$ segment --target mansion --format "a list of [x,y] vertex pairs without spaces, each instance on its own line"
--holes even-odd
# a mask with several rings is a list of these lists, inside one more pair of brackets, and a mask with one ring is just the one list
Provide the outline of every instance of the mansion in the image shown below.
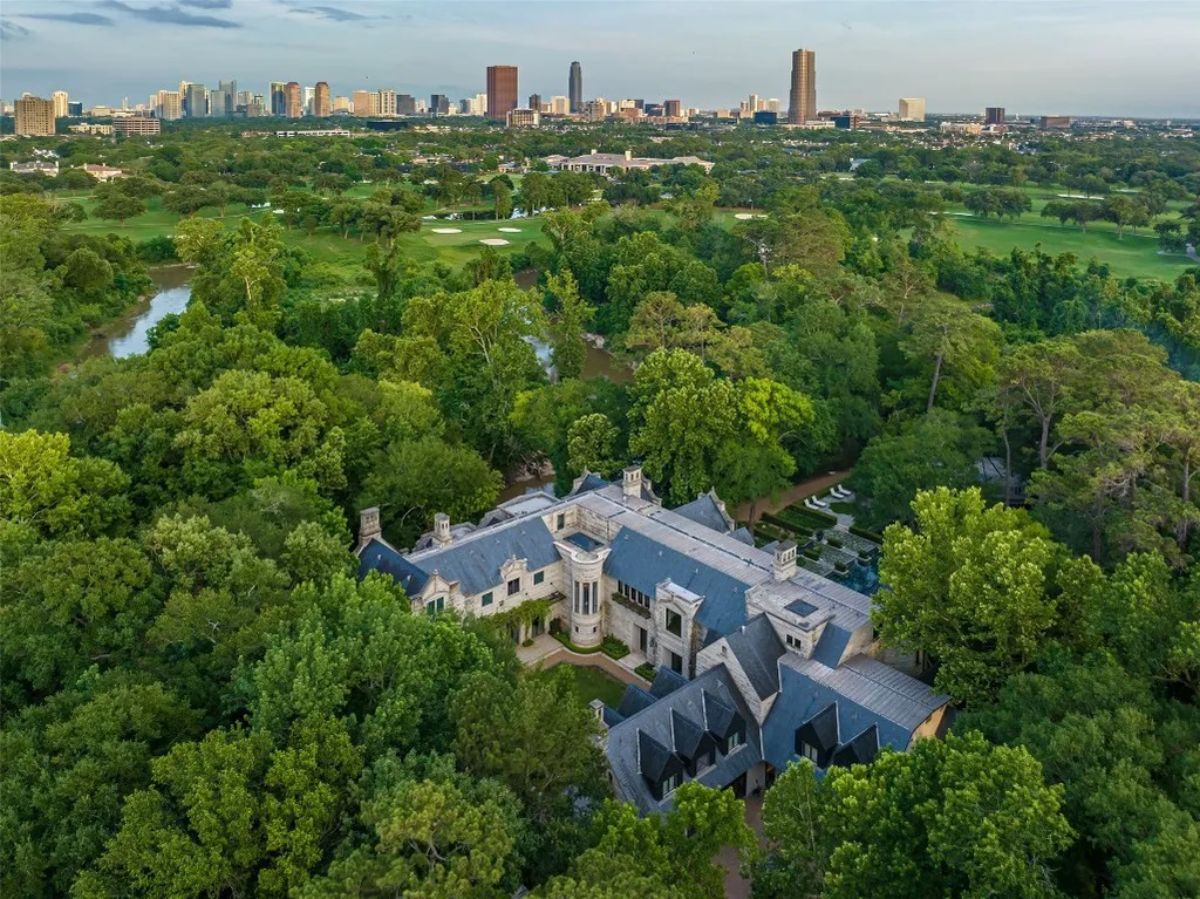
[[756,548],[748,531],[737,528],[720,500],[711,492],[675,510],[665,510],[638,466],[625,469],[619,484],[585,473],[563,499],[536,490],[499,505],[477,524],[452,524],[444,514],[410,552],[401,552],[383,540],[377,508],[362,512],[358,549],[361,576],[373,570],[388,574],[404,587],[416,611],[453,610],[464,616],[489,617],[537,599],[545,611],[531,621],[512,624],[515,640],[559,630],[577,647],[590,649],[611,634],[659,670],[648,690],[630,685],[617,709],[597,705],[614,788],[645,813],[668,808],[672,791],[686,779],[733,789],[740,795],[765,787],[792,759],[808,757],[819,767],[871,760],[883,746],[904,750],[918,737],[937,735],[947,722],[948,698],[875,658],[869,598],[798,566],[795,543],[784,542]]

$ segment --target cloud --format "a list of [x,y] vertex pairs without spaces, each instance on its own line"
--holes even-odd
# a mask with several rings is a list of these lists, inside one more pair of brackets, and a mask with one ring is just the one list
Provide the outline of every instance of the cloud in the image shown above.
[[21,18],[66,22],[78,24],[110,27],[115,25],[114,19],[94,13],[80,12],[66,12],[64,13],[36,13],[22,14]]
[[300,14],[308,15],[336,22],[364,21],[382,17],[371,16],[336,7],[325,5],[316,5],[312,6],[292,4],[288,4],[291,11]]
[[167,24],[194,27],[241,28],[240,23],[212,16],[193,14],[175,5],[137,6],[117,0],[103,0],[102,5],[106,8],[126,13],[136,18],[159,24]]
[[31,30],[9,20],[0,20],[0,39],[7,40],[17,40],[25,38],[32,34]]
[[178,4],[182,6],[188,6],[196,8],[211,10],[222,9],[228,9],[232,7],[232,0],[177,0]]

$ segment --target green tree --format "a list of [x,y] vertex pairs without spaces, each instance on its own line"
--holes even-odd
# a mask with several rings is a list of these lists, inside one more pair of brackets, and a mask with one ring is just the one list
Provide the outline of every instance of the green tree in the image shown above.
[[93,213],[100,218],[118,220],[122,227],[127,219],[142,214],[147,210],[143,201],[137,198],[120,192],[113,191],[105,194],[93,207]]
[[753,847],[753,835],[745,823],[743,805],[728,791],[710,789],[691,781],[682,785],[673,795],[674,808],[665,815],[640,817],[629,803],[606,802],[596,815],[593,825],[598,841],[575,859],[566,875],[552,879],[535,894],[550,899],[582,896],[586,899],[634,895],[666,899],[671,896],[685,899],[722,895],[723,872],[713,859],[722,846],[731,846],[745,859]]
[[872,764],[830,768],[821,779],[807,760],[789,767],[767,794],[762,815],[769,849],[755,872],[755,894],[770,897],[822,896],[837,899],[870,895],[884,899],[932,895],[1047,897],[1056,895],[1050,868],[1070,840],[1071,830],[1061,814],[1062,786],[1046,786],[1039,763],[1023,749],[990,745],[977,733],[938,740],[920,740],[907,752],[884,751]]
[[994,322],[974,312],[963,302],[943,295],[935,295],[919,305],[915,311],[910,332],[899,345],[912,364],[928,374],[928,388],[925,408],[927,412],[934,408],[939,387],[945,379],[954,381],[953,397],[962,401],[990,379],[1000,343],[1000,330]]
[[604,759],[593,741],[597,727],[592,711],[580,702],[574,686],[574,675],[563,665],[543,673],[532,673],[519,678],[515,685],[493,673],[481,673],[468,678],[452,702],[451,715],[456,724],[455,755],[466,770],[479,777],[495,777],[521,799],[534,822],[544,825],[569,796],[600,795],[604,790]]
[[965,488],[979,482],[975,463],[982,456],[990,441],[989,433],[968,420],[943,410],[936,409],[920,418],[902,425],[898,433],[878,436],[869,442],[851,476],[850,484],[859,497],[859,524],[878,532],[894,521],[910,521],[912,515],[911,502],[919,491],[938,487]]
[[873,619],[885,643],[927,655],[937,663],[935,686],[966,705],[988,700],[1006,677],[1026,667],[1039,652],[1043,638],[1058,624],[1059,610],[1048,586],[1059,551],[1044,528],[1022,511],[998,505],[987,507],[978,488],[957,492],[942,488],[918,493],[913,502],[915,525],[911,528],[896,523],[885,530],[879,577],[886,586],[876,595]]
[[621,467],[616,451],[620,430],[602,413],[592,413],[576,419],[569,427],[567,438],[567,471],[574,477],[587,470],[608,477]]
[[475,779],[455,772],[451,759],[412,759],[403,764],[389,758],[371,772],[371,791],[363,803],[361,818],[365,837],[334,859],[326,876],[316,880],[296,894],[305,897],[367,897],[389,894],[447,899],[464,896],[503,897],[516,890],[524,825],[515,799],[509,791],[490,779]]
[[29,430],[21,432],[0,431],[0,518],[45,536],[97,535],[120,527],[128,513],[129,504],[125,493],[129,480],[116,465],[101,459],[70,457],[70,441],[66,434],[47,434]]
[[556,299],[555,313],[550,322],[549,328],[552,344],[552,360],[559,378],[577,378],[582,375],[587,348],[583,333],[596,309],[580,296],[577,284],[569,269],[560,274],[548,276],[547,292]]
[[410,545],[421,532],[430,526],[435,513],[444,512],[457,522],[477,516],[494,505],[503,480],[472,448],[452,445],[431,436],[411,442],[394,442],[380,454],[364,481],[360,507],[379,506],[385,534],[398,545]]

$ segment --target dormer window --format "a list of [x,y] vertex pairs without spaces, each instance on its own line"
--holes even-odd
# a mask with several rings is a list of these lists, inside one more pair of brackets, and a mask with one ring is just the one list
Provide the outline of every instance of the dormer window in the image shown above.
[[725,754],[728,754],[745,743],[744,733],[741,731],[733,731],[728,736],[725,742]]
[[556,517],[556,530],[560,531],[564,529],[566,522],[566,518],[565,513],[558,513]]
[[665,609],[665,626],[668,633],[678,636],[682,636],[682,616],[678,613],[670,609]]
[[507,586],[507,596],[513,596],[519,593],[521,588],[521,581],[519,577],[518,578],[514,578],[508,581]]
[[682,775],[679,773],[669,774],[662,782],[661,789],[664,798],[678,788],[682,782]]
[[808,759],[815,765],[819,765],[819,761],[821,753],[819,748],[807,742],[801,741],[799,754],[804,758]]

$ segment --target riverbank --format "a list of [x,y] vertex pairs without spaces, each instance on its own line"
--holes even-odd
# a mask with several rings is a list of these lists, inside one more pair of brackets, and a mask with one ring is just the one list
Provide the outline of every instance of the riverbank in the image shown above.
[[148,346],[148,330],[168,313],[183,311],[190,295],[189,283],[192,275],[192,267],[181,263],[150,267],[147,272],[156,288],[153,292],[142,296],[122,314],[90,329],[81,349],[65,362],[108,354],[120,359],[144,351]]

